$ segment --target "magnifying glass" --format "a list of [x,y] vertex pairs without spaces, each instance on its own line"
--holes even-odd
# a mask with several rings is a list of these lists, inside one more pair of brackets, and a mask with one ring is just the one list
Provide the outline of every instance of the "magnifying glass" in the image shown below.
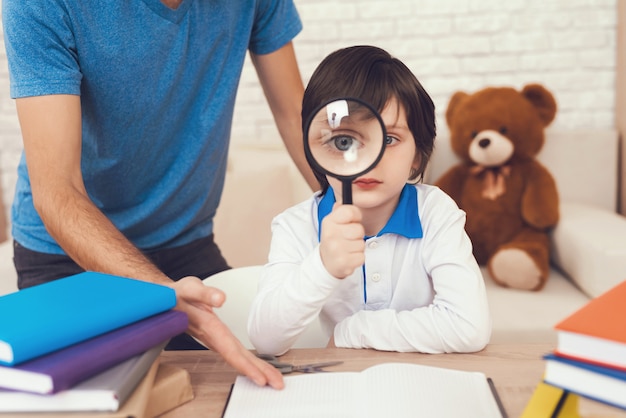
[[357,98],[338,98],[325,103],[317,108],[305,125],[305,136],[304,140],[305,152],[309,161],[317,170],[342,181],[342,198],[343,204],[352,204],[352,182],[375,167],[383,156],[385,145],[386,130],[381,116],[371,105]]

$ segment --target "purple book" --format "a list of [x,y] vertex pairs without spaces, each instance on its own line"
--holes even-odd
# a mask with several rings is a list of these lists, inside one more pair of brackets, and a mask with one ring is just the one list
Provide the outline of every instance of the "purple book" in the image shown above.
[[123,327],[12,367],[8,366],[0,366],[0,388],[45,394],[55,393],[72,387],[78,383],[151,348],[185,331],[188,325],[187,315],[179,311],[169,310]]

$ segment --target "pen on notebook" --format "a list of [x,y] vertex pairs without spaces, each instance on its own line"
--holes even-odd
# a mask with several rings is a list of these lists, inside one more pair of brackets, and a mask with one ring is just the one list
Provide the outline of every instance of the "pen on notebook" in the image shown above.
[[492,379],[488,377],[487,380],[488,383],[492,393],[495,399],[502,416],[502,418],[508,418],[508,416],[497,391],[494,383]]

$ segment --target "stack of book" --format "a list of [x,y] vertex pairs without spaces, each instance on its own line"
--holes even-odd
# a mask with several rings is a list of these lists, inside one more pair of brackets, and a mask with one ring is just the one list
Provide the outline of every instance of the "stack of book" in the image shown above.
[[621,408],[626,410],[626,280],[591,301],[555,326],[558,337],[557,347],[554,352],[545,356],[546,364],[544,382],[573,393]]
[[149,416],[159,414],[166,405],[156,405],[149,400],[162,400],[167,382],[173,382],[179,393],[178,404],[193,397],[186,370],[159,364],[159,354],[170,338],[185,331],[188,323],[186,314],[175,310],[176,298],[174,290],[166,286],[94,272],[85,272],[0,297],[0,413],[21,412],[20,417],[26,417],[25,413],[44,413],[47,418],[53,412],[120,411],[122,416]]

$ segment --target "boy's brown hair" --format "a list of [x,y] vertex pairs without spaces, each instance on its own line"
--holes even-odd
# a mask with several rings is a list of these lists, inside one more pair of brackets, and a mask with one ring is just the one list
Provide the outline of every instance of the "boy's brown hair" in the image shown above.
[[[417,152],[416,159],[420,162],[419,169],[412,172],[409,180],[421,180],[432,152],[436,133],[434,105],[430,97],[415,76],[405,64],[382,49],[374,46],[354,46],[334,51],[321,62],[312,75],[304,94],[302,109],[303,133],[306,128],[307,122],[316,108],[329,101],[344,97],[355,97],[366,102],[380,113],[391,99],[395,98],[405,111],[408,127],[414,138]],[[329,186],[325,174],[315,169],[315,165],[309,162],[324,194]]]

